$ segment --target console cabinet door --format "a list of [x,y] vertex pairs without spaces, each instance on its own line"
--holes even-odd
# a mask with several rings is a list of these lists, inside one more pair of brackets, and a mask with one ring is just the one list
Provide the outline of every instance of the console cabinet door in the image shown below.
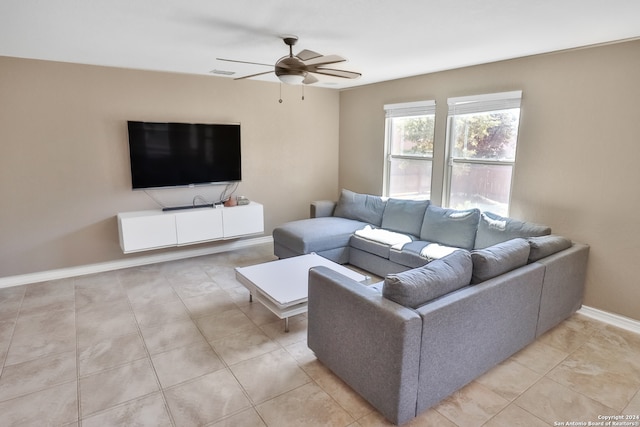
[[203,208],[200,210],[196,210],[185,212],[181,212],[175,216],[177,235],[177,241],[178,245],[182,245],[219,239],[223,238],[222,209],[211,209]]
[[228,238],[245,235],[261,233],[264,231],[263,205],[253,202],[247,205],[224,208],[223,211],[224,237]]
[[175,246],[177,242],[175,220],[174,215],[150,212],[139,212],[141,213],[119,214],[118,218],[120,234],[120,244],[124,253],[134,252],[144,250]]

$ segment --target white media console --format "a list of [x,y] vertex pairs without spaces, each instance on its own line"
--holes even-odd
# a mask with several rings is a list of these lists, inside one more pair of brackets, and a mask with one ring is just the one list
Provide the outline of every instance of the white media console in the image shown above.
[[252,201],[247,205],[229,207],[207,208],[198,208],[172,211],[152,210],[121,213],[117,214],[120,244],[124,253],[130,253],[148,250],[179,246],[240,237],[247,235],[264,233],[263,205]]

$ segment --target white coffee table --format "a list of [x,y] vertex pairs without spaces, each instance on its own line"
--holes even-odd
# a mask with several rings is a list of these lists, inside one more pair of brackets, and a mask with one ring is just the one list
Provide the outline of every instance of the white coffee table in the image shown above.
[[285,320],[285,332],[289,331],[288,317],[307,312],[308,284],[308,273],[310,268],[317,266],[325,266],[348,277],[360,282],[366,282],[370,278],[313,253],[264,263],[246,267],[235,268],[237,280],[250,291],[250,301],[253,301],[253,297],[280,318]]

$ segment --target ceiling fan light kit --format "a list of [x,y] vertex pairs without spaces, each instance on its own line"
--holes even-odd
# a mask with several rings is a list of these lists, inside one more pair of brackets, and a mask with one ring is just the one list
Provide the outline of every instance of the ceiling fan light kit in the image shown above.
[[[284,36],[283,41],[289,48],[289,55],[280,58],[275,64],[273,71],[262,72],[237,78],[235,80],[245,79],[267,74],[274,72],[275,74],[282,83],[293,85],[298,84],[312,84],[320,81],[314,74],[350,79],[358,78],[362,75],[356,72],[323,67],[329,64],[333,64],[347,60],[337,55],[322,55],[316,52],[305,49],[296,55],[293,54],[293,47],[299,39],[295,36]],[[268,66],[268,64],[217,58],[219,60],[231,62]]]
[[294,73],[288,72],[290,73],[279,73],[276,70],[276,74],[280,81],[283,83],[291,85],[302,84],[304,81],[307,74],[301,71],[300,74]]

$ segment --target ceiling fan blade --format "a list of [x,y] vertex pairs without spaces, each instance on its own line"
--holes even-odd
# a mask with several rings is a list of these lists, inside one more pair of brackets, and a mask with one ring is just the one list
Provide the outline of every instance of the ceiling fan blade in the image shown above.
[[273,72],[273,70],[270,70],[270,71],[258,73],[250,75],[240,77],[233,79],[236,80],[246,79],[262,75],[268,74]]
[[239,63],[257,65],[273,67],[273,64],[268,64],[252,62],[236,60],[220,58],[216,58],[217,60],[229,62]]
[[308,73],[302,83],[306,85],[313,84],[319,81],[317,78],[310,73]]
[[317,68],[309,71],[314,73],[319,74],[337,77],[343,78],[354,79],[360,77],[361,73],[350,71],[333,69],[323,68]]
[[304,49],[295,56],[299,58],[299,59],[303,61],[307,61],[316,58],[324,56],[316,52]]
[[321,65],[332,64],[346,61],[346,59],[338,55],[324,55],[326,56],[321,56],[310,60],[304,61],[306,66],[317,66]]

